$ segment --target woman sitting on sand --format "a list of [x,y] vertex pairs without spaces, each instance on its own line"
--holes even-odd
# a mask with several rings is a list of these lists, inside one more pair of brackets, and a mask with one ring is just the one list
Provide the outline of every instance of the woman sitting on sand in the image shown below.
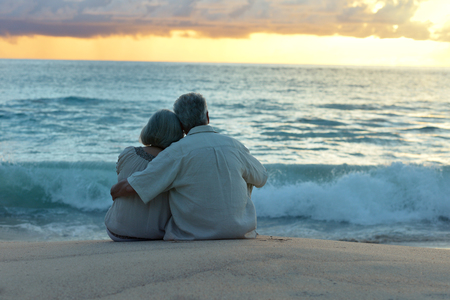
[[[127,197],[116,199],[106,215],[105,222],[108,234],[113,241],[130,241],[154,239],[163,239],[164,235],[164,228],[171,215],[168,199],[168,192],[159,195],[147,204],[144,203],[137,194]],[[128,147],[120,154],[116,165],[116,169],[118,176],[118,181],[127,178],[133,173],[144,170],[151,161],[162,151],[174,142],[178,141],[184,136],[177,116],[169,110],[164,109],[156,112],[149,120],[147,124],[142,130],[140,136],[140,141],[146,147]]]

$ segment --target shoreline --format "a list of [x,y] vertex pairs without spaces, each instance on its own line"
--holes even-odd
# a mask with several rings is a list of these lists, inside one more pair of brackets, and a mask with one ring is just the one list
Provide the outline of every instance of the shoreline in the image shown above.
[[[305,239],[341,242],[348,243],[364,244],[379,245],[392,246],[411,247],[427,249],[450,250],[450,244],[447,242],[410,242],[388,243],[364,242],[348,240],[338,240],[318,238],[305,238],[297,237],[277,236],[273,238],[286,239]],[[3,243],[53,243],[55,242],[60,243],[83,242],[109,242],[112,240],[108,237],[100,239],[75,239],[71,240],[57,239],[53,240],[53,239],[42,241],[36,240],[15,238],[5,239],[0,239],[0,248]],[[263,237],[270,238],[271,236],[258,234],[258,237]],[[173,240],[168,242],[174,242]]]
[[440,249],[295,238],[260,236],[256,239],[242,240],[215,240],[184,242],[158,241],[119,243],[106,240],[89,241],[37,242],[0,241],[0,268],[2,272],[0,284],[0,299],[133,299],[137,298],[166,299],[284,299],[288,298],[351,299],[375,298],[380,299],[450,299],[450,250]]

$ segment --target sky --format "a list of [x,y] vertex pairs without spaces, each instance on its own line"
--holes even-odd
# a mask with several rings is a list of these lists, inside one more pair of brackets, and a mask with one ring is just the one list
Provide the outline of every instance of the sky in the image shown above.
[[50,59],[97,60],[196,62],[349,65],[422,66],[450,67],[450,0],[184,0],[0,0],[0,58],[15,59]]

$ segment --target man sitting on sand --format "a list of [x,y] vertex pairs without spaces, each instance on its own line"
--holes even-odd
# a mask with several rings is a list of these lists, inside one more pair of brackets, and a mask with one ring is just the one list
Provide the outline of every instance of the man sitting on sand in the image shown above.
[[172,215],[165,228],[165,240],[227,239],[234,238],[256,238],[256,213],[251,197],[252,186],[261,187],[266,183],[268,176],[264,167],[241,143],[234,139],[214,132],[213,128],[209,125],[209,117],[206,102],[202,95],[195,93],[188,93],[179,97],[174,104],[174,111],[179,118],[186,137],[168,147],[155,158],[144,171],[138,172],[114,185],[111,189],[112,199],[137,193],[145,204],[164,191],[169,191],[169,202]]

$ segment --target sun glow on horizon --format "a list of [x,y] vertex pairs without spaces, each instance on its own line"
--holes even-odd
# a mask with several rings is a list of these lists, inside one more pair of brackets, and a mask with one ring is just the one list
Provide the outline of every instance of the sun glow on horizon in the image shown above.
[[85,39],[65,37],[60,38],[43,36],[25,37],[18,37],[12,42],[0,39],[0,57],[8,59],[42,59],[87,60],[140,61],[236,63],[308,64],[331,65],[375,65],[398,66],[450,66],[450,46],[446,43],[430,41],[415,41],[411,39],[380,39],[372,37],[363,39],[337,36],[323,37],[308,35],[288,35],[257,33],[253,34],[247,39],[237,39],[225,38],[217,39],[193,37],[194,32],[173,32],[171,37],[148,36],[144,37],[115,36],[106,38]]

